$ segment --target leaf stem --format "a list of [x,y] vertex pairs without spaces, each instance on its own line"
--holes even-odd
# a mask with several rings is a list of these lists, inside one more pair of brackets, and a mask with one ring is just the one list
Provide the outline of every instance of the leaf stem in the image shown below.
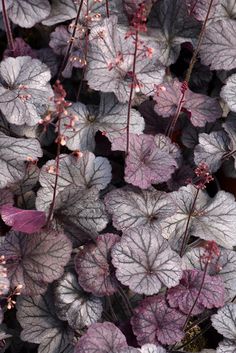
[[[213,2],[215,0],[210,0],[210,1],[205,19],[202,26],[197,45],[195,49],[192,57],[184,80],[187,85],[189,83],[193,68],[197,59],[198,54],[202,43],[206,27],[207,21],[208,21]],[[176,112],[172,120],[169,128],[168,129],[167,136],[171,138],[172,138],[173,133],[180,114],[185,98],[187,90],[182,92],[182,96],[181,96],[177,107]]]
[[6,31],[7,40],[9,49],[11,50],[14,55],[15,50],[14,45],[14,41],[11,28],[10,22],[7,11],[6,6],[5,0],[2,0],[2,10],[4,26]]
[[118,290],[121,297],[123,301],[126,308],[127,312],[130,317],[133,315],[133,310],[131,305],[129,299],[123,289],[119,284],[118,286]]
[[135,80],[136,70],[136,64],[138,45],[138,31],[139,30],[135,29],[135,45],[133,57],[132,75],[132,79],[130,92],[128,104],[127,122],[126,129],[126,155],[130,154],[129,153],[129,145],[130,141],[129,137],[130,131],[130,127],[131,109],[132,102],[134,87],[135,83],[136,79]]
[[180,252],[180,256],[182,257],[184,253],[189,237],[189,235],[188,230],[191,218],[193,214],[194,210],[198,195],[199,195],[199,190],[198,188],[195,194],[193,202],[191,208],[190,212],[189,212],[187,221],[185,230],[182,244]]
[[77,13],[77,14],[74,25],[73,31],[71,37],[69,41],[69,46],[68,44],[67,50],[62,63],[60,66],[60,68],[58,74],[58,78],[60,78],[62,73],[66,66],[72,49],[76,34],[77,27],[78,25],[79,19],[81,12],[83,4],[83,0],[81,0],[80,3]]

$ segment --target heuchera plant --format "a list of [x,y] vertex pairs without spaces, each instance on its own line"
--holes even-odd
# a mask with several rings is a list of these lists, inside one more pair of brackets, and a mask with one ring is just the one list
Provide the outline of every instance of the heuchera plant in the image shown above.
[[0,352],[13,353],[150,353],[190,352],[215,353],[236,353],[236,187],[236,0],[0,0],[0,278]]

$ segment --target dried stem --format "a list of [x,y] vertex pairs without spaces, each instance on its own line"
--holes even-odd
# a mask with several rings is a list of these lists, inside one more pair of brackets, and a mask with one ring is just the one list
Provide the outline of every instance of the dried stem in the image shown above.
[[184,235],[182,244],[180,252],[180,256],[182,257],[184,253],[189,237],[189,233],[188,232],[190,221],[194,211],[195,207],[195,206],[199,192],[199,189],[197,189],[196,192],[191,208],[190,212],[189,213],[187,222]]
[[130,127],[131,109],[133,95],[134,87],[136,80],[135,75],[136,77],[136,62],[137,58],[138,42],[138,31],[136,28],[135,33],[135,46],[133,59],[132,74],[132,79],[130,92],[128,106],[127,120],[126,131],[126,155],[130,154],[129,153],[129,139]]
[[76,32],[79,20],[80,15],[83,5],[83,0],[81,0],[80,3],[77,13],[73,30],[69,43],[68,48],[67,46],[67,51],[65,55],[62,63],[59,70],[58,74],[58,78],[60,78],[62,73],[66,66],[72,49],[76,34]]
[[[197,59],[197,58],[203,39],[207,22],[208,21],[213,2],[215,0],[211,0],[209,4],[207,13],[201,29],[200,35],[199,36],[197,45],[195,49],[189,65],[189,67],[186,74],[184,82],[187,84],[189,83],[193,68]],[[168,129],[167,136],[172,137],[174,130],[184,103],[187,90],[182,90],[182,95],[180,99],[177,107],[176,112]]]
[[14,47],[14,41],[13,37],[10,23],[6,7],[5,0],[2,0],[2,10],[4,26],[6,31],[7,40],[9,49],[11,50],[14,55],[15,48]]

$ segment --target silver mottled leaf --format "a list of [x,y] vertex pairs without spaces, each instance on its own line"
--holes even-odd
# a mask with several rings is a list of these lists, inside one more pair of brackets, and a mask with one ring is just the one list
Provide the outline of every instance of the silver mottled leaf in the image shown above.
[[[88,83],[91,88],[105,92],[114,92],[120,102],[128,102],[130,93],[130,85],[132,81],[130,74],[133,64],[134,42],[131,37],[125,39],[125,32],[118,28],[116,16],[111,16],[109,19],[105,19],[102,24],[93,28],[90,34],[90,39],[88,55],[88,62],[86,76]],[[164,66],[159,63],[156,59],[144,56],[142,50],[138,50],[136,61],[136,68],[135,73],[137,84],[136,90],[147,95],[153,95],[155,86],[163,81],[164,73]]]
[[159,233],[152,230],[134,228],[126,231],[122,236],[120,242],[113,247],[112,254],[112,262],[116,269],[116,275],[119,281],[123,284],[129,286],[130,289],[136,293],[148,295],[152,295],[159,292],[163,284],[169,288],[177,285],[182,277],[181,261],[180,256],[171,249],[168,243]]
[[203,133],[199,134],[199,144],[195,146],[194,155],[194,160],[197,166],[198,164],[205,162],[208,166],[212,173],[213,172],[217,171],[220,167],[222,163],[222,158],[228,149],[229,139],[227,135],[224,131],[214,131],[209,134]]
[[48,283],[50,283],[59,278],[63,273],[63,269],[69,260],[71,252],[71,244],[68,238],[64,234],[49,230],[47,231],[44,230],[39,233],[35,233],[30,235],[12,231],[7,234],[3,243],[0,248],[1,254],[5,256],[6,260],[6,267],[8,272],[8,276],[11,282],[11,286],[14,287],[20,284],[23,285],[22,294],[29,295],[36,295],[45,292]]
[[48,16],[50,12],[50,4],[48,0],[7,0],[8,14],[12,22],[22,27],[28,28],[33,27],[36,23],[40,22]]
[[43,114],[46,110],[50,103],[50,97],[53,97],[53,93],[49,82],[51,75],[49,68],[47,66],[37,59],[33,59],[28,56],[21,56],[16,58],[9,57],[2,61],[0,67],[0,109],[10,123],[20,125],[26,124],[32,126],[37,124],[40,119],[40,114]]
[[112,216],[113,224],[117,229],[124,230],[131,228],[142,227],[156,231],[160,231],[160,221],[173,215],[176,208],[168,194],[160,191],[156,191],[155,189],[135,191],[121,188],[110,192],[106,195],[105,200],[106,207],[108,211]]
[[71,185],[71,186],[66,187],[63,191],[59,192],[55,202],[55,217],[60,221],[67,225],[75,226],[91,234],[96,233],[101,231],[105,228],[108,223],[108,217],[105,208],[104,203],[99,199],[99,195],[98,191],[96,187],[89,189],[85,189]]
[[231,20],[221,20],[213,23],[209,26],[206,29],[204,37],[203,42],[200,49],[201,62],[206,65],[210,65],[211,69],[214,70],[221,69],[228,70],[236,68],[236,22]]
[[56,298],[54,303],[60,312],[60,316],[63,315],[64,319],[68,320],[69,325],[75,329],[80,329],[85,326],[89,326],[93,323],[97,322],[100,318],[103,310],[102,303],[101,299],[89,294],[84,292],[82,288],[79,286],[78,281],[75,274],[68,272],[66,272],[63,276],[58,282],[55,291]]
[[[95,135],[97,131],[103,132],[108,139],[112,142],[114,138],[124,135],[126,131],[128,108],[128,103],[123,104],[118,101],[115,95],[111,93],[101,94],[101,100],[99,110],[96,111],[93,107],[87,107],[81,103],[75,103],[68,109],[69,115],[62,120],[62,126],[61,133],[65,136],[67,147],[71,150],[88,150],[93,151],[95,147]],[[144,128],[144,120],[136,110],[131,109],[130,128],[130,133],[141,133]]]
[[194,209],[191,211],[195,196],[197,191],[194,186],[190,185],[180,188],[178,191],[171,193],[172,199],[177,208],[175,215],[161,222],[163,236],[168,239],[183,239],[188,222],[188,227],[187,231],[189,235],[199,237],[206,240],[214,241],[226,248],[230,249],[236,245],[236,203],[232,194],[221,191],[220,190],[212,200],[207,194],[200,190]]
[[[151,11],[148,23],[151,34],[155,39],[160,51],[158,58],[164,65],[168,66],[176,61],[179,55],[181,43],[188,42],[192,42],[197,37],[199,30],[199,23],[194,18],[189,16],[186,3],[181,0],[158,0],[154,5]],[[152,33],[154,27],[154,33]]]
[[74,348],[71,343],[73,339],[73,331],[62,321],[57,317],[56,309],[54,305],[54,299],[52,294],[49,290],[44,296],[40,295],[32,297],[20,297],[17,301],[17,318],[22,328],[21,336],[21,340],[39,344],[38,353],[73,353]]
[[27,139],[10,137],[1,132],[0,133],[0,189],[10,184],[12,184],[18,181],[24,177],[26,170],[26,166],[25,162],[28,160],[36,161],[38,157],[42,157],[42,151],[39,142],[35,139]]
[[[94,186],[99,190],[103,189],[107,186],[111,179],[111,166],[108,160],[103,157],[96,157],[93,153],[85,151],[80,157],[72,155],[60,155],[59,169],[60,171],[57,186],[57,194],[66,188],[71,185],[77,186],[86,189]],[[42,186],[37,195],[36,205],[38,210],[47,211],[53,198],[53,189],[55,184],[56,170],[56,164],[55,160],[49,160],[42,168],[40,174],[39,181]]]
[[236,304],[234,303],[227,303],[224,307],[218,310],[217,314],[212,315],[211,319],[213,327],[221,334],[226,338],[234,340],[236,340]]

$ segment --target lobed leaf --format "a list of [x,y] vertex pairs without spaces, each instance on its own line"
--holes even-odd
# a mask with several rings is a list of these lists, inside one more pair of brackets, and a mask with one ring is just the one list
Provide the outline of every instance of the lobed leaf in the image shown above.
[[17,318],[22,328],[21,335],[21,340],[39,344],[38,353],[73,353],[74,346],[71,343],[73,339],[73,331],[62,321],[58,318],[55,306],[54,305],[54,299],[51,291],[49,289],[45,295],[38,295],[31,297],[20,297],[17,301]]
[[1,206],[0,211],[2,219],[7,225],[12,227],[13,230],[30,234],[40,231],[42,227],[46,224],[46,217],[45,213],[40,211],[34,210],[25,210],[14,207],[10,205],[6,204],[6,205]]
[[102,303],[101,299],[87,293],[85,293],[79,285],[75,274],[68,272],[66,272],[60,280],[59,280],[55,289],[55,303],[56,307],[59,311],[61,319],[68,321],[70,327],[76,329],[80,329],[85,326],[89,326],[93,323],[97,322],[101,317],[103,309]]
[[14,287],[20,284],[23,286],[22,291],[22,295],[37,295],[45,292],[47,285],[62,276],[64,267],[70,259],[71,249],[71,244],[64,234],[51,230],[38,232],[30,235],[18,232],[10,231],[5,238],[4,242],[0,247],[0,253],[6,257],[6,266],[8,273],[8,277],[11,283],[11,287]]
[[180,341],[184,336],[183,328],[185,321],[186,317],[175,309],[168,307],[166,303],[165,299],[163,295],[158,295],[144,299],[134,311],[134,315],[131,320],[132,327],[135,334],[139,343],[140,344],[153,343],[159,345],[159,343],[166,344],[174,344]]
[[192,315],[197,315],[203,312],[205,308],[211,309],[214,307],[220,307],[224,305],[225,299],[225,292],[223,280],[218,276],[214,276],[204,275],[204,271],[194,270],[185,270],[179,284],[175,287],[168,290],[167,298],[171,307],[177,308],[187,315],[193,307]]
[[134,293],[149,295],[157,294],[160,290],[163,284],[169,288],[177,285],[182,277],[181,261],[180,256],[171,249],[167,241],[157,232],[141,228],[134,228],[126,231],[122,236],[120,242],[114,245],[112,252],[112,262],[116,269],[116,276],[121,283],[129,287]]
[[117,353],[122,352],[122,348],[123,349],[129,348],[128,347],[125,336],[123,334],[113,323],[107,322],[99,323],[93,324],[89,327],[87,332],[83,335],[77,344],[75,348],[75,353]]
[[37,59],[33,59],[28,56],[19,56],[21,57],[13,58],[9,57],[2,61],[0,65],[0,103],[2,112],[8,121],[13,124],[20,125],[26,124],[30,126],[36,125],[40,119],[40,115],[46,111],[50,103],[49,98],[53,96],[53,92],[49,83],[51,76],[49,68],[47,66]]
[[[80,187],[84,189],[88,189],[95,186],[98,190],[102,190],[108,185],[111,180],[111,166],[108,160],[103,157],[97,157],[91,152],[86,151],[78,157],[75,155],[60,155],[59,168],[60,172],[58,177],[57,190],[57,195],[69,186]],[[56,172],[56,160],[49,160],[42,168],[40,172],[39,181],[42,186],[37,195],[36,205],[37,209],[44,211],[48,210],[53,196],[53,189],[55,184]]]
[[42,157],[42,151],[39,142],[35,139],[30,139],[16,138],[8,136],[1,132],[0,133],[0,188],[3,188],[18,181],[24,177],[26,169],[26,165],[25,162],[29,160],[36,161],[38,157]]
[[96,240],[96,244],[91,244],[85,245],[83,249],[78,253],[75,259],[75,268],[78,275],[79,283],[84,290],[92,293],[97,296],[110,295],[116,292],[117,288],[114,276],[112,275],[109,261],[110,259],[110,253],[112,248],[119,240],[119,236],[115,234],[109,233],[104,233],[106,234],[99,235]]
[[121,189],[114,190],[108,193],[105,197],[105,202],[108,212],[112,215],[113,225],[120,230],[126,230],[130,228],[143,227],[147,229],[151,229],[154,231],[160,231],[160,221],[173,215],[175,211],[175,206],[167,193],[154,190],[156,189],[144,190],[134,190],[126,188],[119,188]]

